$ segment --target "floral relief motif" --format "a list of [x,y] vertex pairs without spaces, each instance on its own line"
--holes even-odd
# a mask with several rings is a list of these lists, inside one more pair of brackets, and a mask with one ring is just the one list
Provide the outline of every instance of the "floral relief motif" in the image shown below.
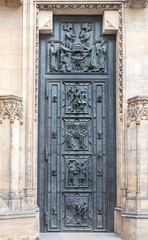
[[18,119],[20,122],[20,124],[23,124],[23,109],[22,98],[11,95],[7,95],[9,96],[0,96],[0,121],[2,122],[3,119],[10,119],[11,122],[14,122],[15,119]]
[[141,120],[148,120],[148,97],[133,97],[135,98],[128,99],[128,103],[127,118],[127,127],[129,127],[131,122],[135,121],[137,125],[140,125]]

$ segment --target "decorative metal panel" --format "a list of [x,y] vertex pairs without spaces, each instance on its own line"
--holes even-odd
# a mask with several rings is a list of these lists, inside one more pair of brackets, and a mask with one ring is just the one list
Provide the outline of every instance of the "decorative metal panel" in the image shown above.
[[107,42],[103,39],[99,39],[98,32],[99,34],[99,28],[96,28],[100,26],[93,22],[79,22],[79,19],[72,20],[71,16],[71,22],[62,22],[56,26],[59,29],[56,29],[55,35],[58,35],[58,39],[53,37],[48,45],[49,57],[49,62],[48,71],[53,73],[62,72],[90,72],[107,73],[107,60],[106,62],[107,54]]
[[[44,231],[107,231],[108,217],[108,201],[109,191],[113,192],[113,189],[108,190],[107,176],[108,172],[108,160],[107,155],[110,154],[107,149],[108,141],[112,141],[113,135],[109,134],[113,131],[113,74],[109,75],[108,71],[113,69],[113,61],[109,61],[109,57],[113,48],[107,37],[103,38],[101,34],[101,17],[88,17],[84,16],[79,19],[75,16],[62,18],[57,16],[54,21],[54,34],[48,38],[42,40],[41,55],[40,59],[41,65],[41,69],[40,112],[42,113],[40,123],[40,132],[41,140],[39,140],[40,164],[40,183],[43,189],[40,189],[44,196],[40,196],[44,203],[40,201],[41,209],[44,209],[45,214],[41,214],[41,226]],[[45,147],[45,158],[44,164],[41,150]],[[108,125],[109,114],[111,113],[110,123]],[[113,171],[110,178],[113,180]]]
[[[105,183],[105,164],[103,167],[103,158],[105,162],[105,126],[105,102],[105,90],[106,92],[105,82],[96,83],[89,81],[82,81],[76,82],[70,81],[59,81],[53,82],[47,79],[48,97],[48,143],[47,141],[48,149],[48,214],[48,230],[54,229],[58,229],[61,224],[61,230],[90,230],[102,228],[105,222],[106,211],[105,208],[105,185],[103,191],[103,180]],[[61,223],[59,223],[60,218]]]

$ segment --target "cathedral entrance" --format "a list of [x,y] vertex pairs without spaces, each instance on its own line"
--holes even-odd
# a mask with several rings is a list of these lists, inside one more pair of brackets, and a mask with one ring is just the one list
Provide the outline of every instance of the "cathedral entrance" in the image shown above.
[[115,108],[115,36],[102,35],[102,16],[54,16],[54,30],[52,35],[40,35],[40,70],[39,103],[39,134],[38,195],[38,204],[40,208],[40,223],[42,232],[55,231],[113,231],[113,219],[116,194],[115,179],[115,123],[116,119]]

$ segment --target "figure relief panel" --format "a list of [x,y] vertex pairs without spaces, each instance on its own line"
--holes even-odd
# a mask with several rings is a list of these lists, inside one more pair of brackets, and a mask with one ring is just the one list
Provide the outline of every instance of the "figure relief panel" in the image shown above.
[[63,88],[63,98],[65,101],[65,107],[64,105],[65,110],[65,114],[69,114],[69,116],[76,116],[87,115],[91,116],[92,112],[92,100],[91,95],[92,87],[92,83],[84,79],[83,81],[73,82],[63,82],[64,86],[63,87],[65,86],[65,88]]
[[49,47],[48,45],[49,53],[49,71],[54,73],[63,72],[88,72],[107,73],[107,42],[102,39],[95,39],[94,35],[95,27],[93,23],[81,23],[74,22],[76,23],[62,23],[59,30],[60,40],[56,41],[49,42]]
[[69,150],[84,150],[88,149],[88,123],[84,122],[75,121],[71,121],[66,124],[66,142],[67,146],[66,149]]
[[70,189],[76,189],[81,191],[84,188],[91,189],[92,185],[93,177],[91,173],[93,166],[92,160],[92,156],[90,155],[72,155],[68,154],[70,155],[63,155],[63,169],[62,167],[63,176],[62,181],[63,189],[69,188]]
[[87,193],[83,194],[82,193],[78,194],[76,193],[73,193],[69,194],[65,194],[64,199],[65,197],[65,210],[63,213],[63,218],[65,221],[65,226],[63,226],[65,230],[71,227],[76,230],[77,228],[77,232],[79,230],[89,230],[91,229],[92,219],[92,198],[91,194]]
[[81,112],[85,112],[86,102],[87,98],[86,100],[86,93],[87,89],[83,87],[81,91],[78,87],[72,87],[70,88],[69,89],[67,93],[67,98],[68,106],[67,108],[68,112],[77,112],[77,113]]

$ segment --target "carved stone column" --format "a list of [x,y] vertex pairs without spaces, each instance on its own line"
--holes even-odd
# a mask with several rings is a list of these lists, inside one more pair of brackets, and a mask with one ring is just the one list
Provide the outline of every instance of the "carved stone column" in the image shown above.
[[136,97],[128,99],[127,122],[127,136],[126,140],[127,144],[126,148],[127,165],[126,167],[127,171],[126,188],[125,192],[126,192],[125,202],[123,202],[122,216],[123,218],[123,239],[137,240],[144,239],[146,240],[148,235],[148,187],[147,183],[148,169],[148,97]]
[[[22,170],[23,172],[21,161],[24,161],[20,154],[22,150],[22,137],[23,139],[22,133],[23,115],[23,111],[22,98],[11,95],[6,96],[0,96],[0,145],[1,153],[0,151],[1,161],[0,167],[1,177],[1,186],[0,184],[1,198],[7,199],[8,197],[9,201],[7,203],[12,211],[17,210],[21,208],[20,204],[20,200],[22,197],[23,186],[22,181],[23,181],[22,176]],[[9,144],[9,150],[7,147]],[[9,183],[9,188],[8,186]]]

